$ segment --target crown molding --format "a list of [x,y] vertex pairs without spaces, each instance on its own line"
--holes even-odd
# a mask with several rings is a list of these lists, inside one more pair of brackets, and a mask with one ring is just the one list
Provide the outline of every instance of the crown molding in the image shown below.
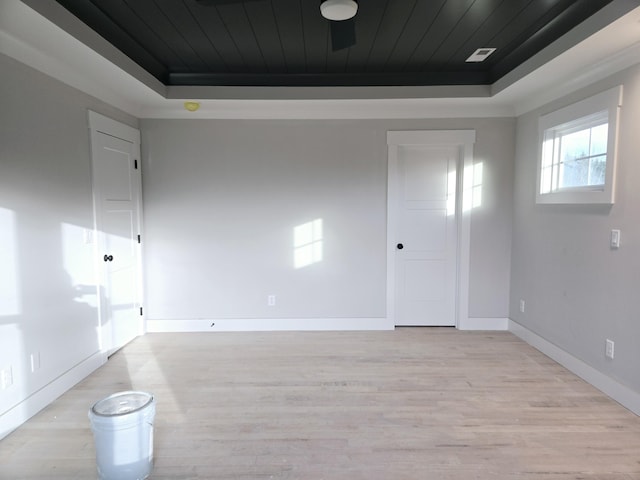
[[605,79],[639,63],[640,55],[640,41],[618,52],[614,53],[602,60],[591,64],[589,68],[579,72],[571,72],[562,77],[557,77],[556,83],[548,88],[538,91],[534,94],[523,98],[513,104],[515,116],[518,116],[536,109],[585,87]]
[[[530,61],[540,63],[533,72],[510,84],[504,86],[498,82],[493,86],[494,97],[512,105],[516,115],[521,115],[587,86],[597,82],[639,63],[640,55],[640,7],[636,7],[621,16],[578,43],[560,53],[561,48],[557,45],[553,44]],[[625,11],[629,10],[630,5],[638,5],[638,1],[619,0],[602,14],[607,20],[615,16],[612,12],[614,6]],[[583,37],[586,26],[581,25],[567,34],[572,43],[576,36]],[[592,20],[590,30],[602,25],[602,18],[599,22]],[[537,57],[545,57],[547,61],[541,62]]]
[[139,117],[141,104],[161,101],[163,97],[97,53],[20,1],[14,0],[0,0],[0,53],[12,58],[24,64],[134,116]]
[[400,99],[360,99],[338,100],[209,100],[199,101],[200,107],[195,113],[184,110],[182,101],[166,101],[160,106],[143,108],[140,113],[142,118],[220,119],[376,119],[461,118],[514,117],[514,111],[512,105],[502,104],[490,98],[434,98]]

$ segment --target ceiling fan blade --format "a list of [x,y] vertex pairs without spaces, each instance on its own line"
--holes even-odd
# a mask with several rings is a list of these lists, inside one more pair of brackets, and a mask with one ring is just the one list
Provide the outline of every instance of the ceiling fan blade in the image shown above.
[[332,51],[336,51],[351,47],[356,44],[355,23],[354,17],[350,19],[339,21],[329,21],[331,33]]
[[213,6],[229,4],[239,4],[255,0],[195,0],[197,4],[204,6]]

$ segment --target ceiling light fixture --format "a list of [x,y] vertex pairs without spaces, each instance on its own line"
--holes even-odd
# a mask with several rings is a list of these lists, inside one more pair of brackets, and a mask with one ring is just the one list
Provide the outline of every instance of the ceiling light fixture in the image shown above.
[[334,21],[340,21],[347,20],[354,17],[357,13],[358,5],[355,0],[324,0],[320,6],[321,13],[324,18]]

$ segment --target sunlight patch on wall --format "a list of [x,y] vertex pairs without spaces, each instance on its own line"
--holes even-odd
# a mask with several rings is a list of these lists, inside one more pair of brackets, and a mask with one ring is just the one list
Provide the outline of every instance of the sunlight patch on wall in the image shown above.
[[294,230],[294,267],[298,269],[323,261],[323,219],[317,219],[295,227]]
[[465,168],[463,176],[463,200],[462,211],[466,212],[479,207],[482,205],[483,166],[483,162],[479,162]]
[[447,206],[446,204],[447,212],[447,216],[455,215],[456,203],[456,186],[457,178],[456,171],[449,171],[447,178]]
[[16,223],[16,215],[14,211],[3,208],[0,208],[0,316],[11,316],[20,315],[22,311],[20,292],[20,282],[18,266],[18,251]]
[[94,257],[93,230],[62,222],[61,227],[63,268],[69,276],[70,286],[74,291],[75,297],[75,301],[79,303],[85,303],[92,307],[97,308],[98,304],[96,281],[93,258]]

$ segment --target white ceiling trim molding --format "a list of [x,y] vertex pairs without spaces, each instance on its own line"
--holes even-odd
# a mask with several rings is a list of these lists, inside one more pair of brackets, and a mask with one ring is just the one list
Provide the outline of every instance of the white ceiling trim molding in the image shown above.
[[[620,29],[625,27],[625,17],[639,5],[636,0],[615,0],[540,51],[495,82],[492,86],[492,94],[495,95],[536,71],[553,60],[563,55],[567,66],[576,67],[571,61],[572,57],[564,54],[578,45],[582,44],[582,52],[587,53],[592,60],[597,60],[609,44],[614,44],[622,39]],[[604,42],[599,44],[592,44],[591,49],[584,49],[584,43],[598,34],[605,35],[607,31],[611,33],[615,31],[616,35],[603,38]],[[621,44],[617,44],[616,49],[620,48]],[[616,27],[612,28],[615,23]]]
[[168,100],[162,106],[142,108],[141,118],[226,119],[402,119],[510,117],[514,117],[514,110],[511,105],[499,103],[493,99],[423,98],[424,99],[314,100],[197,100],[201,107],[196,112],[190,112],[185,109],[182,101]]
[[49,22],[103,59],[117,67],[129,76],[137,80],[163,97],[167,97],[167,87],[150,73],[145,70],[104,38],[61,5],[55,0],[20,0]]
[[139,116],[141,103],[161,101],[163,97],[116,66],[18,0],[0,0],[0,52],[12,58],[81,91],[97,98],[134,116]]
[[640,59],[640,6],[603,28],[576,45],[555,56],[539,67],[531,74],[497,92],[494,97],[513,104],[516,116],[527,113],[548,103],[639,63]]
[[[633,45],[611,55],[603,60],[593,63],[587,68],[580,72],[569,72],[565,77],[556,77],[555,85],[540,91],[528,97],[524,97],[514,103],[514,112],[518,116],[538,108],[571,93],[633,66],[640,62],[640,42]],[[562,58],[557,59],[561,64]]]
[[139,115],[139,109],[135,108],[135,104],[129,103],[119,94],[104,87],[102,83],[90,78],[81,71],[75,71],[61,59],[48,55],[28,44],[10,35],[4,31],[0,30],[0,52],[45,74],[83,92],[95,97],[134,116]]

